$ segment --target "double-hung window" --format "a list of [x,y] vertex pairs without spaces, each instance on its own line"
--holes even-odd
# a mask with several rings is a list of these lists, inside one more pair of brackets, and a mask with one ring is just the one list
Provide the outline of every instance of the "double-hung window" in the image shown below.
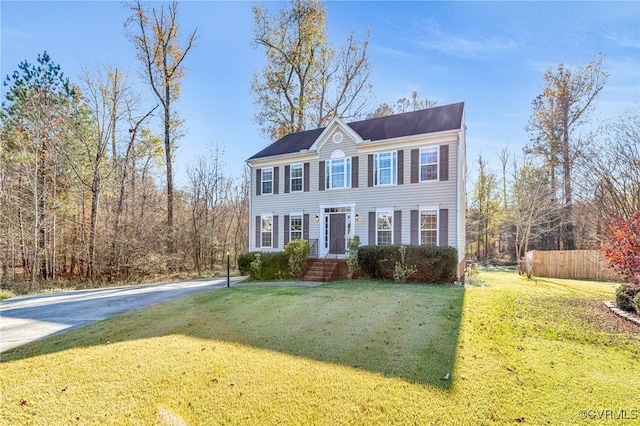
[[263,194],[273,194],[273,167],[269,168],[263,168],[261,174],[261,187],[262,185],[261,192]]
[[420,151],[420,181],[438,181],[438,147],[433,147],[431,148],[422,148]]
[[303,191],[303,164],[297,164],[295,165],[291,165],[290,170],[290,188],[291,192],[299,192]]
[[427,245],[436,246],[438,243],[438,214],[437,210],[420,210],[420,245]]
[[327,160],[325,166],[326,184],[325,189],[347,188],[351,188],[351,158],[342,158],[338,159]]
[[392,185],[396,184],[397,174],[397,151],[392,152],[378,153],[374,154],[374,186],[387,185]]
[[391,245],[393,240],[392,211],[378,211],[376,215],[377,239],[377,245]]
[[273,216],[269,215],[265,215],[261,217],[261,247],[272,247],[272,243],[273,237],[272,233],[273,231]]
[[290,215],[290,236],[289,240],[292,241],[296,239],[302,239],[303,233],[303,219],[302,215]]

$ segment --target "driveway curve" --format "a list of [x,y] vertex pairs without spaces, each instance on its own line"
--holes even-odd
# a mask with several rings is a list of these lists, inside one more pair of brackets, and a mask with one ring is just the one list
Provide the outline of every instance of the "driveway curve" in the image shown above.
[[[198,279],[188,281],[75,291],[62,293],[17,297],[0,302],[0,353],[12,348],[64,331],[79,327],[123,313],[170,300],[192,293],[226,287],[227,283],[226,277],[214,279]],[[230,284],[236,284],[246,277],[233,277]]]

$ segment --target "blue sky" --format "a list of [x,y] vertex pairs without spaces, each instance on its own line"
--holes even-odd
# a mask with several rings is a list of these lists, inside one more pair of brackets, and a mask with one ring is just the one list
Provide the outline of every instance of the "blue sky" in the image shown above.
[[[478,157],[481,153],[497,172],[499,164],[497,153],[508,144],[512,152],[519,153],[530,137],[525,130],[531,112],[531,101],[541,92],[543,71],[559,64],[584,64],[601,52],[607,56],[606,66],[610,76],[591,116],[593,123],[612,118],[640,104],[640,2],[396,2],[328,1],[327,28],[330,40],[340,46],[352,30],[361,40],[369,27],[373,93],[370,110],[383,102],[391,104],[415,90],[442,105],[462,101],[466,103],[468,162],[472,174]],[[199,36],[196,46],[186,59],[186,72],[177,109],[186,123],[187,134],[180,142],[175,161],[179,185],[186,184],[186,168],[217,142],[225,151],[224,160],[231,175],[239,176],[244,160],[268,144],[253,121],[255,109],[249,89],[253,72],[260,72],[264,60],[263,52],[252,47],[252,2],[189,1],[179,3],[179,22],[184,33],[197,27]],[[131,44],[124,36],[123,26],[129,12],[117,1],[15,2],[3,0],[0,4],[1,24],[1,73],[3,78],[15,70],[21,61],[35,62],[38,54],[46,50],[72,80],[77,80],[83,69],[94,69],[103,64],[117,66],[131,73],[130,78],[151,103],[151,93],[139,76],[140,67]],[[266,6],[275,11],[285,3],[268,1]]]

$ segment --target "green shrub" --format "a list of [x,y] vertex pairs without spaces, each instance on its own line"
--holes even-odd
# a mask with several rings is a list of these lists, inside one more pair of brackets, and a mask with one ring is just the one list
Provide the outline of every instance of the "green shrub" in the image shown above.
[[636,294],[632,302],[632,306],[633,306],[636,312],[640,314],[640,292]]
[[633,312],[633,311],[640,312],[639,310],[637,310],[636,300],[640,294],[640,286],[631,284],[623,284],[616,289],[616,304],[620,309]]
[[310,249],[310,245],[308,240],[300,239],[294,239],[284,246],[284,250],[288,257],[289,274],[294,278],[299,279],[301,278],[305,270],[306,264]]
[[358,268],[358,253],[360,245],[360,237],[356,234],[348,243],[348,251],[346,257],[346,261],[348,269],[348,278],[351,279],[354,273]]
[[0,290],[0,300],[5,300],[15,296],[11,291],[5,290]]
[[262,266],[263,266],[260,253],[256,253],[254,256],[254,260],[250,263],[250,274],[252,279],[261,279]]
[[405,282],[409,276],[418,271],[415,266],[408,266],[406,260],[406,246],[402,245],[398,249],[400,256],[400,260],[395,263],[394,270],[394,282]]
[[238,269],[241,275],[249,275],[250,271],[250,265],[254,258],[255,252],[249,252],[239,255],[237,259]]
[[[288,254],[284,252],[250,252],[242,254],[238,258],[238,269],[242,275],[249,275],[252,279],[270,281],[290,278],[288,262],[289,258]],[[256,254],[260,255],[261,268],[258,276],[252,273],[251,265],[256,259]]]
[[[457,270],[457,249],[450,247],[418,246],[406,246],[405,265],[415,266],[416,271],[406,277],[408,281],[438,283],[447,283],[455,281]],[[364,274],[372,278],[393,280],[394,276],[396,263],[402,263],[400,245],[389,245],[385,246],[364,246],[359,249],[358,254],[359,265]]]

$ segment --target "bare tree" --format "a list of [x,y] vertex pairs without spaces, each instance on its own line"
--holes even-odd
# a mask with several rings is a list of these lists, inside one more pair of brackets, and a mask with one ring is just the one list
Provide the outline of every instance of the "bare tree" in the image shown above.
[[578,184],[581,192],[592,199],[591,208],[591,216],[598,218],[598,223],[608,223],[612,216],[628,219],[636,212],[640,210],[640,109],[636,105],[635,109],[629,110],[616,120],[607,124],[597,131],[591,134],[579,162],[578,167],[581,178]]
[[500,201],[497,178],[494,172],[489,169],[486,160],[480,155],[477,161],[479,169],[478,176],[474,186],[473,193],[471,200],[471,205],[468,211],[468,217],[467,224],[469,228],[467,232],[467,240],[470,245],[470,253],[475,252],[477,259],[487,259],[494,254],[492,248],[498,226],[497,216],[500,209]]
[[252,89],[258,109],[255,119],[269,139],[275,140],[287,134],[324,126],[333,117],[347,118],[356,116],[362,113],[368,99],[370,66],[367,54],[368,38],[359,43],[351,34],[346,45],[337,52],[328,42],[325,26],[326,10],[322,0],[291,0],[290,6],[272,17],[264,5],[254,5],[254,44],[265,49],[266,62],[261,74],[254,74]]
[[603,68],[604,55],[591,60],[586,66],[579,66],[574,69],[568,68],[561,63],[556,70],[548,69],[543,76],[546,86],[543,91],[533,102],[533,111],[527,128],[532,136],[532,144],[527,148],[527,152],[542,156],[551,177],[551,184],[555,194],[558,189],[556,168],[560,168],[560,174],[562,181],[563,215],[562,240],[565,249],[575,249],[575,240],[572,213],[573,194],[572,169],[577,151],[575,145],[576,141],[573,135],[575,129],[585,122],[597,96],[604,86],[608,75]]
[[533,240],[553,230],[549,228],[556,211],[561,207],[553,200],[552,188],[548,179],[548,172],[542,168],[536,166],[525,157],[521,165],[514,162],[511,195],[511,207],[509,211],[510,220],[515,230],[515,237],[516,258],[520,262],[528,250],[530,245]]
[[173,151],[176,144],[178,120],[172,107],[174,101],[179,98],[180,82],[184,75],[183,61],[193,46],[197,37],[195,29],[187,38],[185,42],[181,43],[177,18],[177,2],[171,2],[165,10],[164,4],[158,9],[152,8],[150,12],[143,8],[141,2],[138,1],[130,5],[132,13],[126,24],[129,30],[128,35],[136,49],[138,57],[144,66],[145,74],[155,96],[163,109],[164,147],[167,188],[167,204],[166,241],[167,251],[170,257],[175,253],[174,237],[173,190]]
[[414,111],[422,109],[431,108],[437,106],[438,102],[434,100],[431,100],[426,98],[422,99],[421,94],[417,91],[412,91],[409,97],[404,97],[397,100],[394,107],[389,105],[390,104],[384,103],[380,104],[376,109],[367,115],[367,119]]

